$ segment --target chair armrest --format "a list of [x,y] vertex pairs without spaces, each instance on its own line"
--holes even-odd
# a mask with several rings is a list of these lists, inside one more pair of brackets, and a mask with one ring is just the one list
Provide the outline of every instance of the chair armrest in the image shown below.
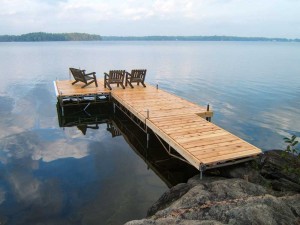
[[125,72],[126,76],[133,76],[128,72],[127,71]]
[[104,71],[104,76],[107,77],[109,77],[109,75],[105,72]]
[[90,75],[95,75],[97,73],[95,72],[90,72],[92,73],[85,74],[85,76]]

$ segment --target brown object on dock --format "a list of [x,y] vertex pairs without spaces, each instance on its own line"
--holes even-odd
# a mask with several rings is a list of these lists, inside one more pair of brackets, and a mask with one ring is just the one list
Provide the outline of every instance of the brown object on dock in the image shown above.
[[112,89],[110,85],[111,84],[117,84],[117,86],[118,88],[120,84],[124,90],[125,88],[125,87],[123,83],[124,82],[125,74],[125,70],[110,70],[109,73],[110,74],[104,73],[104,87],[108,86],[108,87],[111,91]]
[[98,86],[96,77],[95,72],[90,73],[86,74],[85,71],[86,70],[82,70],[74,68],[69,68],[69,69],[73,76],[75,80],[72,84],[73,85],[78,82],[82,82],[86,84],[81,87],[82,88],[83,88],[89,85],[94,82],[95,82],[96,87]]
[[[106,93],[110,92],[111,99],[114,103],[114,105],[122,110],[137,123],[140,124],[141,128],[148,134],[148,129],[151,129],[165,147],[166,151],[172,156],[175,150],[183,159],[202,172],[206,168],[212,168],[249,160],[263,152],[261,150],[231,133],[208,121],[204,118],[211,118],[213,114],[211,110],[207,111],[207,107],[202,107],[189,101],[147,84],[147,88],[140,86],[136,86],[133,89],[129,88],[124,89],[116,88],[109,90],[102,87],[98,87],[95,93]],[[64,93],[72,93],[66,90],[66,81],[56,81],[56,91],[58,98],[62,98]],[[79,91],[73,90],[75,95],[81,95],[82,91],[79,87]],[[72,89],[72,84],[68,86]]]
[[144,84],[146,73],[146,69],[134,69],[136,70],[132,70],[131,73],[126,72],[126,78],[125,85],[126,87],[128,83],[132,89],[133,88],[134,88],[132,84],[133,83],[137,83],[138,86],[140,82],[145,88],[147,86]]

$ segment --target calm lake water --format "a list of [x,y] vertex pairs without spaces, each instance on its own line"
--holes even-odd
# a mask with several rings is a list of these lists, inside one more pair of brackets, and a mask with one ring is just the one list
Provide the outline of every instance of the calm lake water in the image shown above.
[[[300,65],[300,43],[219,42],[52,42],[50,43],[0,43],[0,63],[1,67],[0,100],[0,224],[89,224],[122,224],[127,221],[144,217],[148,209],[169,187],[185,180],[195,174],[194,170],[166,156],[154,139],[150,144],[150,152],[145,152],[145,136],[121,114],[113,118],[100,112],[98,108],[91,108],[95,117],[103,119],[98,125],[90,125],[91,129],[84,130],[79,126],[59,127],[62,120],[56,105],[56,99],[52,81],[56,79],[69,79],[68,67],[77,67],[96,72],[98,77],[103,77],[103,73],[113,69],[126,69],[143,68],[147,69],[146,81],[161,88],[201,105],[209,104],[215,113],[213,122],[251,143],[265,150],[284,147],[282,138],[291,134],[300,135]],[[80,109],[72,109],[63,121],[75,121],[79,118],[92,119]],[[116,131],[112,132],[111,125]]]

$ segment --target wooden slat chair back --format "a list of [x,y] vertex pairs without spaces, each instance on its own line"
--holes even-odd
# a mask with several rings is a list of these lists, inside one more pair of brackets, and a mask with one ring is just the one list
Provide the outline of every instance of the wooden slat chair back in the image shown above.
[[145,88],[147,86],[144,84],[146,73],[146,69],[135,69],[131,71],[131,73],[126,72],[126,81],[125,85],[126,87],[128,83],[131,87],[132,88],[134,88],[132,84],[133,83],[137,83],[138,86],[140,82]]
[[74,68],[69,68],[69,69],[75,80],[72,84],[73,85],[78,82],[82,82],[86,84],[81,87],[82,88],[83,88],[95,82],[96,87],[98,87],[98,85],[96,77],[96,73],[94,72],[86,74],[85,71],[86,70],[82,70]]
[[104,87],[108,86],[109,89],[112,90],[111,86],[109,85],[113,84],[117,84],[117,86],[118,88],[120,84],[124,90],[125,89],[124,82],[125,74],[125,70],[110,70],[109,73],[110,74],[104,73]]

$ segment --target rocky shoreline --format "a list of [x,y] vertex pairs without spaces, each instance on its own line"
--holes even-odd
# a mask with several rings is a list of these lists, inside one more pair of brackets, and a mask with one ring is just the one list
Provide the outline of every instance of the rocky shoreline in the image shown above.
[[233,224],[240,225],[258,224],[275,225],[279,224],[296,225],[300,225],[300,175],[287,170],[287,168],[295,169],[300,168],[300,160],[298,160],[292,155],[288,155],[282,156],[282,151],[276,150],[272,150],[267,152],[254,161],[218,169],[206,172],[204,179],[200,181],[199,176],[192,177],[187,183],[178,184],[162,195],[160,199],[149,209],[147,218],[140,220],[129,221],[125,225],[163,225],[167,224],[210,225]]

